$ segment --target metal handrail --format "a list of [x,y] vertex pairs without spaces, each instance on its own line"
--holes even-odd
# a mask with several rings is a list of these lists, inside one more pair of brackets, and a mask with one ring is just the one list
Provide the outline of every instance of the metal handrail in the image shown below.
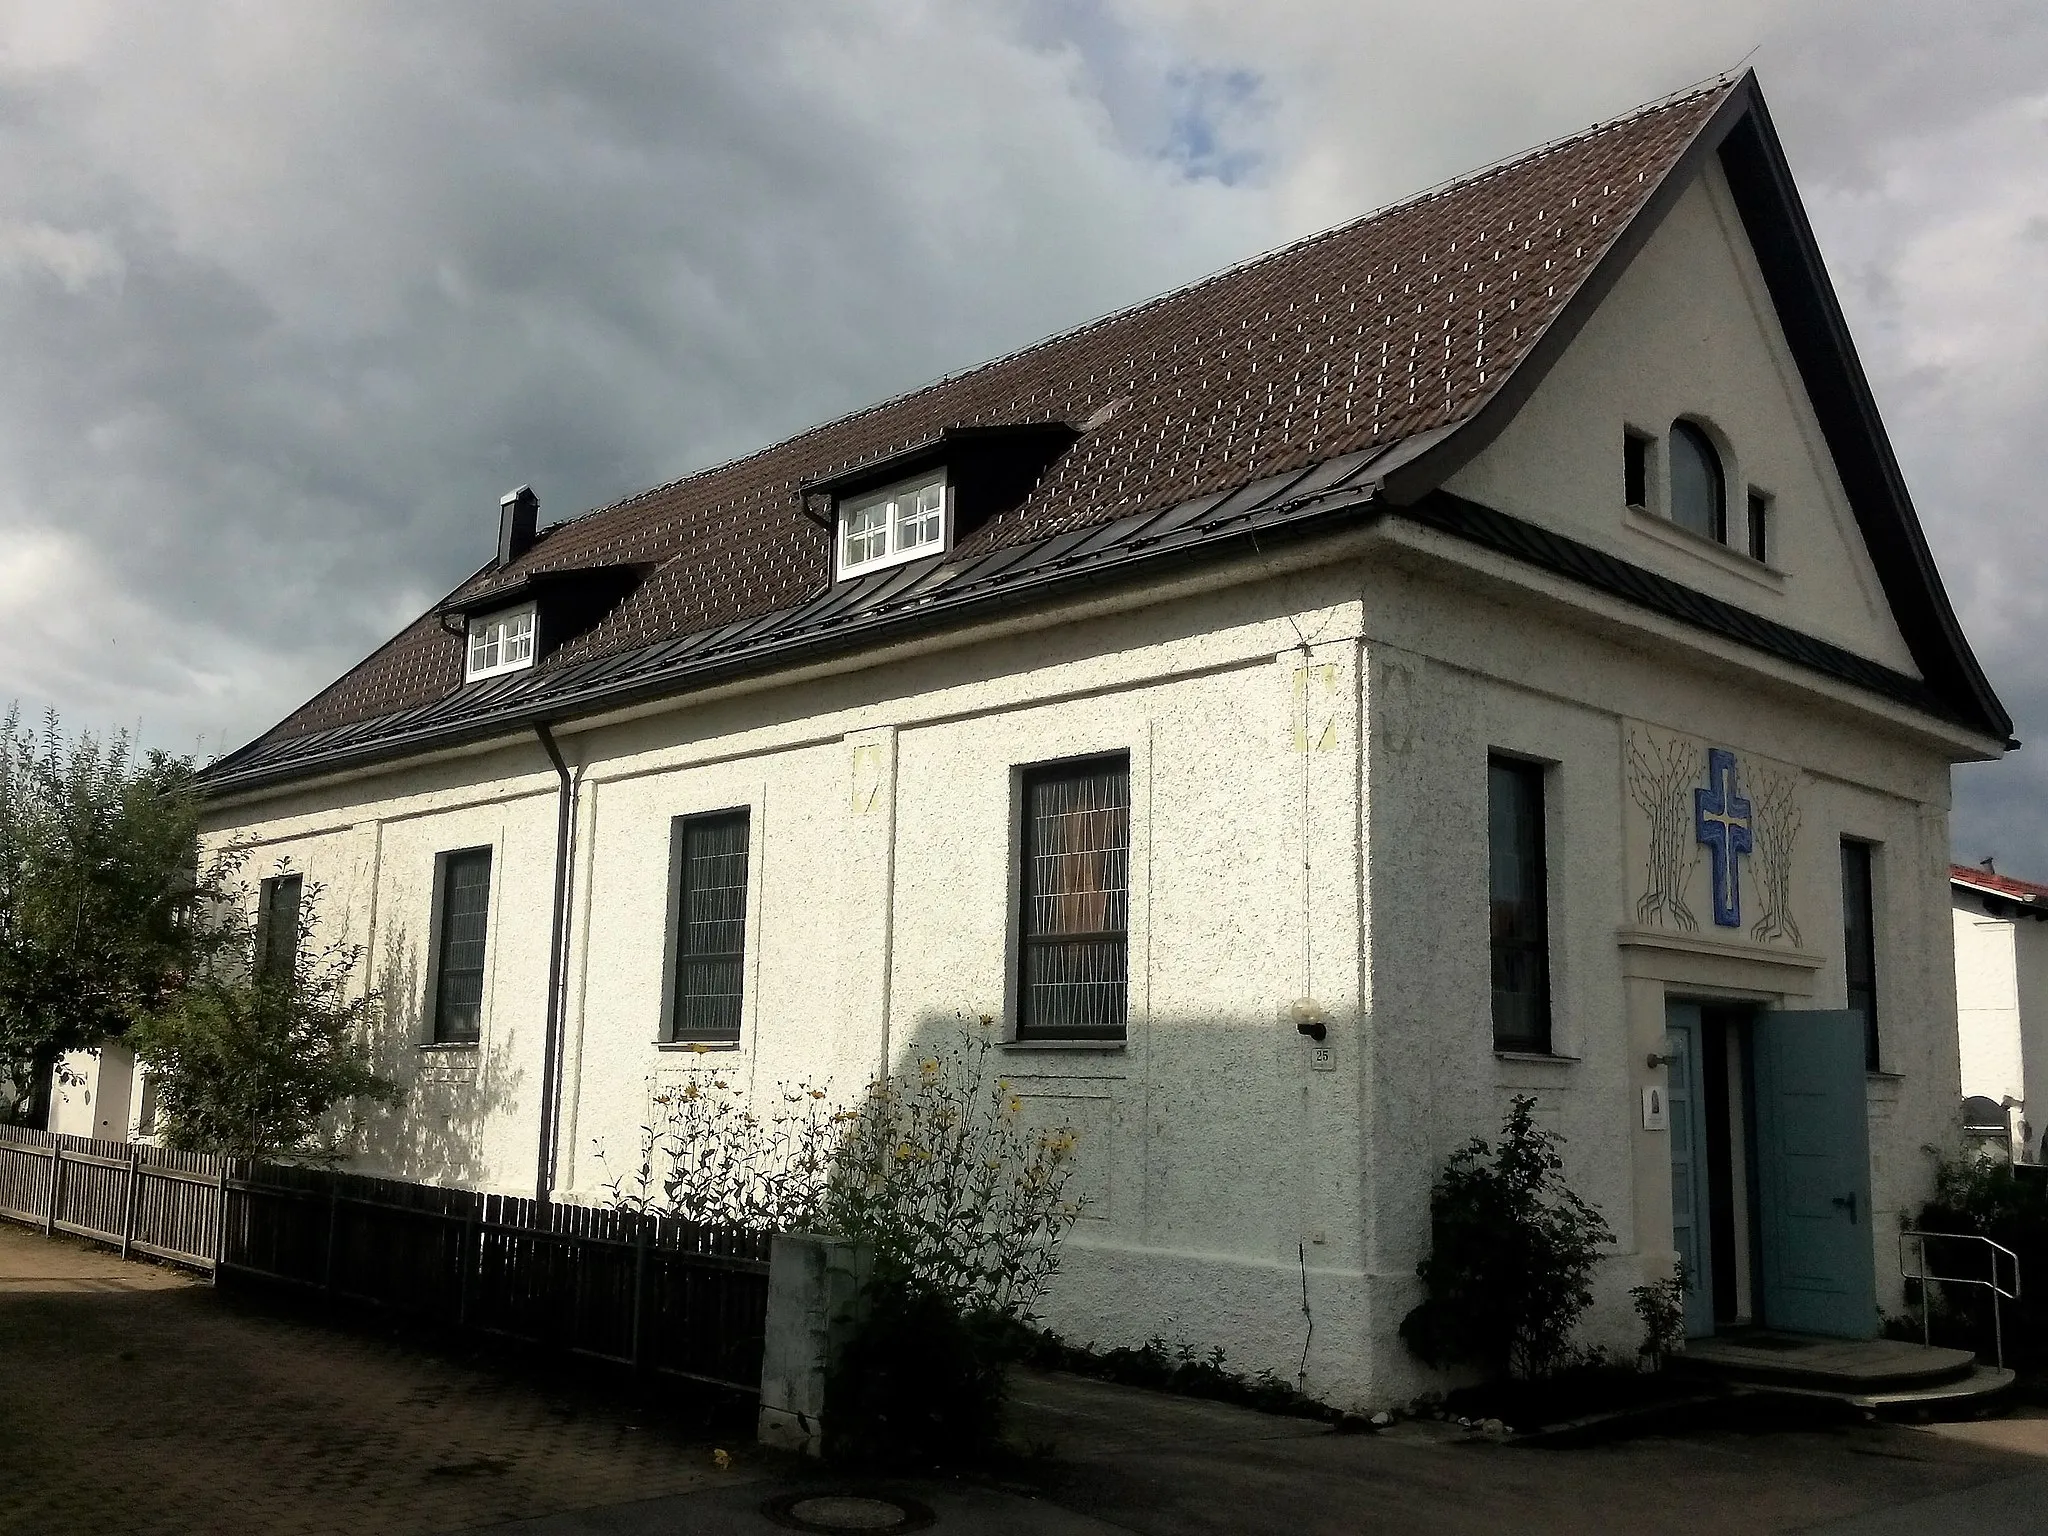
[[[1975,1285],[1989,1289],[1993,1294],[1994,1336],[1997,1365],[2003,1370],[2001,1299],[2019,1301],[2021,1280],[2018,1256],[2012,1250],[1981,1234],[1907,1230],[1900,1233],[1900,1272],[1903,1279],[1921,1281],[1921,1305],[1923,1324],[1923,1342],[1931,1345],[1930,1283]],[[1979,1243],[1989,1249],[1990,1277],[1932,1274],[1927,1269],[1926,1244],[1930,1240]],[[2010,1291],[2003,1286],[2000,1268],[2000,1254],[2010,1261],[2012,1282]],[[1917,1266],[1909,1269],[1907,1263],[1907,1244],[1917,1243]]]

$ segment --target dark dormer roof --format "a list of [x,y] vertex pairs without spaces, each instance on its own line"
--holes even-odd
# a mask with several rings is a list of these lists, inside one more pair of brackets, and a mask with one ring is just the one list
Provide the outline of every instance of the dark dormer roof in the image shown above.
[[[1427,521],[2002,740],[2011,724],[1971,655],[1938,579],[1752,76],[1685,93],[999,360],[551,529],[510,566],[489,567],[266,735],[208,768],[203,780],[220,792],[468,740],[694,687],[720,677],[1056,594],[1077,581],[1140,581],[1170,565],[1389,514]],[[1881,578],[1925,682],[1878,667],[1484,508],[1450,509],[1435,488],[1497,433],[1547,371],[1709,155],[1720,155]],[[806,502],[959,453],[1008,466],[1001,492],[960,526],[951,552],[832,586],[831,536]],[[625,565],[646,577],[529,671],[463,688],[462,643],[441,616],[503,601],[551,573]]]

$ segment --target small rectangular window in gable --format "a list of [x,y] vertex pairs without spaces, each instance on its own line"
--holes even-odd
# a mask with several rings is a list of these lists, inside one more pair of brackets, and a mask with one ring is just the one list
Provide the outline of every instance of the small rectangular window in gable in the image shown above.
[[1747,551],[1752,558],[1762,563],[1769,563],[1769,528],[1771,499],[1767,494],[1752,487],[1747,496]]
[[258,981],[289,981],[294,971],[300,939],[300,918],[303,877],[297,873],[284,873],[264,879],[260,885],[253,967]]
[[1488,760],[1489,899],[1493,1029],[1496,1050],[1548,1053],[1551,1048],[1551,1004],[1548,959],[1547,867],[1545,840],[1544,771],[1540,765],[1496,756]]
[[491,849],[483,848],[448,854],[443,859],[440,921],[436,941],[433,1040],[437,1043],[470,1044],[480,1039],[492,858]]
[[841,578],[941,551],[946,547],[947,515],[947,480],[943,473],[931,474],[840,500],[838,511],[837,574]]
[[1625,502],[1630,507],[1647,510],[1648,504],[1650,437],[1630,429],[1624,431],[1624,482]]
[[1130,830],[1130,768],[1127,754],[1031,770],[1023,777],[1017,1038],[1122,1040],[1127,1023]]
[[750,813],[745,808],[721,813],[683,818],[678,825],[674,995],[667,1038],[674,1041],[737,1043],[741,1035],[750,840]]
[[474,618],[469,621],[466,679],[471,681],[529,667],[534,662],[536,646],[536,609],[532,603],[520,607]]

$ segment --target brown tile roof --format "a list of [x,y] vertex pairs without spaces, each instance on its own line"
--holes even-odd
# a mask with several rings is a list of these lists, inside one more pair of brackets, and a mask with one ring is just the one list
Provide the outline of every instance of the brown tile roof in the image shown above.
[[[539,675],[805,603],[830,587],[830,538],[798,509],[798,485],[964,425],[1059,420],[1077,424],[1115,407],[1046,474],[1026,500],[973,533],[951,557],[954,562],[1160,509],[1441,428],[1466,418],[1500,385],[1735,85],[1720,80],[1006,357],[553,528],[511,568],[480,572],[454,594],[461,599],[539,571],[631,562],[654,567],[646,583],[598,625],[542,660]],[[337,729],[420,709],[462,686],[462,641],[428,613],[244,751],[268,757],[296,736],[363,734]]]

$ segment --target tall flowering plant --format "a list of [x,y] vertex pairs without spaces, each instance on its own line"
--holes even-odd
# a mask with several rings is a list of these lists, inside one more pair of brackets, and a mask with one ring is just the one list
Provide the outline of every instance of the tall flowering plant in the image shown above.
[[1079,1139],[1069,1127],[1035,1127],[1026,1120],[1024,1101],[1000,1074],[989,1020],[984,1019],[953,1048],[926,1054],[897,1078],[870,1083],[839,1140],[820,1211],[827,1228],[872,1243],[879,1272],[915,1283],[963,1312],[995,1311],[1014,1318],[1028,1318],[1058,1266],[1061,1240],[1080,1212],[1081,1202],[1068,1194]]
[[708,1067],[657,1094],[635,1166],[606,1182],[608,1200],[616,1207],[753,1230],[824,1230],[870,1243],[880,1278],[933,1295],[960,1314],[991,1313],[1027,1320],[1058,1266],[1060,1243],[1083,1206],[1068,1193],[1080,1139],[1070,1128],[1034,1126],[1014,1085],[1000,1075],[991,1019],[985,1017],[944,1046],[925,1050],[899,1073],[871,1081],[851,1103],[835,1104],[827,1088],[801,1083],[781,1086],[765,1104],[753,1101],[728,1071]]

